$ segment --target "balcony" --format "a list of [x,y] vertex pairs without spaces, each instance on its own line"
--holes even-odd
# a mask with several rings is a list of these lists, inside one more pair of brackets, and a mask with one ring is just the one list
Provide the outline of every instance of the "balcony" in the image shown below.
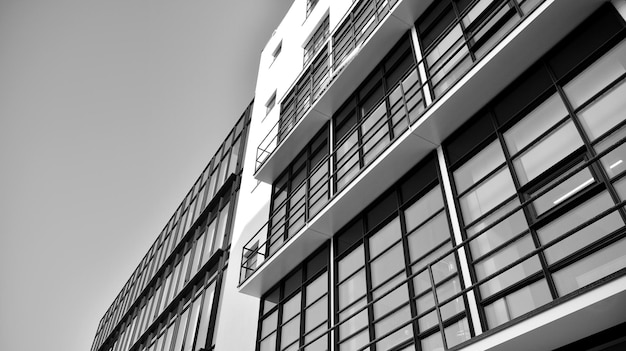
[[[458,39],[434,61],[427,55],[398,82],[402,103],[395,102],[395,89],[378,106],[391,105],[391,109],[374,108],[349,134],[361,128],[359,141],[348,143],[346,138],[341,142],[302,185],[302,191],[295,191],[302,199],[290,199],[297,215],[286,218],[271,218],[244,247],[240,279],[240,292],[259,296],[268,289],[344,225],[399,178],[423,157],[438,147],[442,141],[475,113],[597,8],[603,1],[570,2],[565,0],[536,1],[532,10],[510,23],[488,49],[479,54],[460,44],[465,38]],[[359,65],[354,63],[345,67],[313,107],[316,111],[331,114],[334,107],[332,99],[345,98],[352,90],[347,88],[348,81],[341,78],[345,74],[358,74],[348,71]],[[486,18],[483,23],[490,23],[511,1],[501,1]],[[440,42],[453,31],[457,22],[449,26],[434,42]],[[282,158],[286,165],[290,160],[285,151],[278,150],[272,157]],[[314,196],[321,196],[324,200],[310,201]],[[470,6],[470,10],[482,0],[475,0]],[[317,173],[323,167],[324,177]],[[429,76],[425,72],[425,67],[430,67]],[[325,190],[316,190],[310,183]],[[477,28],[478,34],[485,24]],[[316,192],[323,191],[323,197]]]
[[281,102],[281,114],[279,120],[271,129],[258,146],[256,155],[255,178],[270,184],[311,138],[331,117],[333,113],[345,100],[364,77],[364,73],[371,71],[398,39],[410,29],[417,18],[432,1],[388,0],[364,0],[354,4],[331,35],[324,49],[317,53],[315,58],[298,77]]

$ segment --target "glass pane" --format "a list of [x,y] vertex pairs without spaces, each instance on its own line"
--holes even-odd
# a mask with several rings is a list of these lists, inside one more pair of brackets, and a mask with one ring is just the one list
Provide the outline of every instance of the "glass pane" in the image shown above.
[[396,287],[399,284],[406,278],[404,275],[400,275],[393,279],[374,291],[373,294],[373,299],[376,299],[388,292],[384,297],[374,303],[373,308],[374,318],[379,318],[400,305],[408,303],[409,300],[408,295],[408,285],[403,284],[396,288],[391,293],[388,293],[389,289]]
[[176,337],[173,351],[180,351],[182,347],[183,342],[188,320],[188,317],[190,309],[188,307],[183,313],[180,318],[180,321],[178,326],[178,330],[176,334]]
[[[339,326],[339,335],[342,339],[366,326],[368,322],[367,317],[367,309],[363,309],[365,306],[365,297],[357,303],[339,314],[339,321],[347,320]],[[358,313],[353,316],[346,320],[347,317],[352,315],[354,313]]]
[[372,236],[369,239],[369,244],[370,258],[373,258],[380,254],[381,252],[400,239],[401,235],[400,222],[398,218],[396,218],[386,225]]
[[478,279],[481,280],[502,268],[512,263],[535,249],[535,246],[530,235],[527,235],[522,238],[508,245],[508,246],[485,259],[475,264],[476,274]]
[[[439,304],[441,304],[448,299],[459,295],[457,295],[462,289],[458,276],[435,288],[436,290]],[[454,316],[459,313],[465,309],[463,297],[456,297],[456,298],[447,303],[441,307],[440,306],[440,311],[442,318],[444,321]]]
[[450,238],[449,228],[445,212],[442,212],[417,230],[408,236],[408,240],[410,256],[413,257],[420,257],[432,249]]
[[444,329],[446,341],[449,348],[453,347],[471,338],[471,335],[467,319],[465,318],[449,326]]
[[306,287],[306,306],[310,305],[320,297],[328,292],[328,282],[327,273],[323,273],[320,277],[317,278],[311,283]]
[[441,190],[439,186],[436,187],[423,196],[417,201],[404,211],[407,230],[409,232],[422,223],[439,210],[443,208],[443,198],[441,194]]
[[184,351],[191,351],[193,347],[194,338],[196,334],[196,328],[198,323],[198,319],[201,305],[201,298],[199,298],[194,301],[190,318],[189,326],[186,335],[184,347]]
[[563,180],[564,176],[557,178],[535,192],[535,193],[539,193],[556,183],[561,183],[532,202],[538,216],[563,202],[576,194],[595,182],[595,180],[589,168],[585,168],[571,176],[567,175],[569,178]]
[[319,325],[328,320],[328,300],[326,296],[314,304],[309,307],[305,312],[305,332],[308,332],[319,326]]
[[[411,315],[409,307],[407,306],[380,321],[374,324],[376,339],[388,333],[392,330],[411,320]],[[377,350],[389,350],[408,339],[413,337],[412,328],[410,323],[399,330],[384,338],[383,340],[376,343]]]
[[363,247],[364,246],[360,245],[349,254],[340,260],[338,266],[338,277],[339,281],[341,281],[354,272],[364,266],[364,256]]
[[356,274],[339,285],[339,308],[341,309],[348,305],[359,298],[364,295],[366,291],[365,278],[365,270],[362,270]]
[[515,193],[515,188],[510,174],[507,167],[505,167],[493,175],[471,191],[464,195],[459,200],[465,223],[469,224],[490,210]]
[[541,265],[537,256],[535,255],[492,279],[480,286],[480,291],[483,298],[486,298],[540,270],[541,269]]
[[358,349],[364,345],[369,341],[368,337],[367,330],[362,332],[339,344],[339,351],[353,351]]
[[371,263],[371,273],[372,287],[375,288],[388,278],[404,269],[404,257],[402,247],[403,246],[399,243]]
[[565,157],[578,147],[583,145],[582,139],[572,122],[569,121],[546,136],[539,142],[516,159],[513,162],[521,183],[524,184],[531,180]]
[[299,316],[282,325],[281,330],[281,348],[284,348],[299,338],[300,330],[300,320]]
[[268,335],[272,332],[276,330],[277,326],[277,320],[278,312],[276,311],[264,319],[261,326],[261,338],[262,338]]
[[301,295],[299,292],[283,304],[282,315],[282,319],[283,323],[287,321],[300,312],[301,304]]
[[[519,210],[513,214],[480,235],[470,242],[470,248],[474,258],[478,258],[489,252],[494,248],[513,238],[515,236],[528,229],[524,215],[522,210]],[[476,225],[466,231],[471,236],[486,222],[492,222],[494,217],[499,218],[502,214],[508,212],[520,203],[516,198],[515,200],[502,209],[500,209]]]
[[[553,263],[590,244],[619,228],[625,224],[617,212],[614,212],[583,228],[545,251],[548,262]],[[537,232],[543,245],[555,239],[592,218],[613,205],[610,195],[605,191],[575,208]]]
[[622,178],[622,179],[614,183],[614,186],[619,195],[621,199],[622,200],[626,200],[626,178]]
[[574,291],[621,269],[626,266],[626,238],[621,240],[569,266],[557,272],[553,275],[558,292],[562,296]]
[[522,288],[504,297],[485,307],[485,312],[489,328],[494,328],[504,323],[516,318],[541,306],[553,300],[545,280],[543,279],[532,284]]
[[260,351],[275,351],[276,339],[276,333],[273,333],[272,335],[261,341],[260,346]]
[[423,351],[442,351],[444,350],[442,337],[440,333],[438,332],[437,332],[421,340],[421,346]]
[[[620,174],[626,170],[626,143],[624,143],[602,157],[601,162],[608,175],[612,178]],[[620,140],[626,137],[626,127],[622,127],[621,129],[614,133],[612,135],[595,146],[596,152],[601,152],[614,145]]]
[[454,172],[454,178],[458,193],[461,193],[499,166],[505,162],[504,154],[501,148],[498,140],[495,140],[462,166]]
[[626,72],[626,41],[610,51],[574,79],[563,88],[572,105],[576,108],[585,102],[591,97],[597,93],[603,88],[613,81],[620,75]]
[[515,154],[533,141],[541,134],[547,130],[568,114],[565,106],[559,95],[555,94],[532,111],[513,127],[503,134],[509,151],[511,156]]
[[622,97],[626,96],[626,80],[624,80],[596,100],[590,105],[578,113],[582,123],[583,127],[592,140],[597,138],[602,135],[614,126],[626,119],[626,100]]

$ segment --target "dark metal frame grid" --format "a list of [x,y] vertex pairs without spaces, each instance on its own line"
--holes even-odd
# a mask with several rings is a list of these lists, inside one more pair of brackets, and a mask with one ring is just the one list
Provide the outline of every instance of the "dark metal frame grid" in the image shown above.
[[311,37],[307,42],[304,47],[304,66],[306,66],[326,43],[328,38],[330,34],[329,27],[329,15],[327,14],[318,25],[314,31],[313,35]]
[[[350,153],[344,157],[337,156],[340,151],[337,147],[327,158],[319,162],[311,171],[300,187],[306,187],[307,197],[315,197],[318,193],[324,201],[304,202],[304,209],[305,223],[309,222],[322,208],[310,211],[316,204],[322,206],[327,203],[340,193],[346,187],[336,185],[343,177],[340,173],[345,166],[355,167],[355,164],[349,163],[352,158],[356,158],[357,173],[361,172],[381,153],[396,140],[425,109],[425,104],[421,90],[421,86],[415,65],[411,65],[405,68],[405,72],[394,77],[394,83],[373,106],[369,112],[349,129],[348,134],[358,131],[378,109],[384,103],[386,112],[378,119],[376,127],[369,131],[365,137],[360,137],[358,142],[350,148]],[[268,258],[276,251],[269,251],[270,244],[278,240],[276,234],[271,232],[271,225],[279,221],[273,218],[275,213],[282,217],[277,208],[270,213],[270,218],[243,247],[240,280],[240,285],[255,272],[265,261],[261,262],[259,266],[255,267],[250,263],[258,263],[257,255]],[[373,71],[380,74],[380,86],[389,78],[379,72],[391,72],[402,64],[404,59],[410,57],[414,63],[415,59],[410,47],[412,42],[407,34],[400,40]],[[323,176],[318,179],[313,179],[323,167],[327,167],[332,160],[334,168],[328,177]],[[372,159],[365,161],[365,157],[370,155],[364,149],[371,146],[378,147],[384,142],[383,147],[377,150],[376,155],[371,154]],[[400,91],[400,98],[394,102],[390,101],[390,96],[395,94]],[[370,82],[366,80],[355,92],[359,93]],[[259,237],[266,233],[263,243],[259,243]],[[301,188],[291,191],[291,195],[297,193]],[[288,234],[285,238],[290,239],[293,235]],[[391,67],[384,67],[392,61]],[[325,180],[331,184],[326,187]],[[289,202],[292,198],[288,197],[286,201]],[[288,241],[284,240],[281,246]],[[382,128],[387,128],[386,133]],[[326,195],[329,190],[330,194]]]
[[[306,310],[325,298],[327,299],[327,316],[330,316],[331,311],[330,300],[330,259],[329,244],[324,244],[313,253],[303,260],[301,264],[293,270],[260,299],[260,303],[256,342],[256,351],[260,350],[262,342],[270,338],[275,333],[274,349],[278,351],[282,349],[291,348],[297,343],[300,349],[315,343],[322,337],[326,335],[326,331],[322,332],[311,341],[305,344],[305,339],[315,333],[321,327],[325,324],[329,329],[330,325],[329,319],[313,327],[306,333]],[[299,334],[297,338],[293,343],[281,348],[282,327],[296,318],[300,318],[299,327]],[[306,301],[307,287],[319,278],[325,274],[327,279],[326,291],[307,305]],[[283,321],[283,308],[286,302],[298,294],[300,294],[300,305],[297,313],[287,321]],[[270,317],[274,313],[278,314],[275,328],[262,338],[263,328],[263,322]],[[317,267],[316,271],[309,272],[309,265],[320,257],[324,258],[325,255],[324,267]],[[299,275],[301,277],[296,287],[290,287],[290,291],[286,293],[286,284]],[[272,301],[274,306],[265,310],[266,300],[278,297],[278,301]],[[327,338],[327,348],[330,348],[330,338]]]
[[[529,252],[525,255],[481,279],[477,280],[474,270],[470,268],[471,278],[474,283],[470,286],[465,287],[463,290],[443,301],[437,301],[436,305],[433,310],[437,309],[470,291],[477,291],[480,285],[494,278],[507,271],[521,262],[561,242],[597,220],[609,214],[617,211],[624,219],[624,205],[626,205],[626,200],[618,202],[591,218],[586,222],[571,228],[556,239],[549,242]],[[474,338],[469,341],[483,338],[533,315],[537,314],[572,298],[583,292],[610,281],[626,274],[626,268],[624,268],[612,273],[576,290],[563,295],[548,303],[500,325],[485,332],[478,338]],[[615,131],[626,126],[626,121],[613,127],[591,144],[587,140],[584,149],[586,154],[591,152],[592,156],[586,158],[584,162],[569,170],[568,175],[574,174],[582,169],[588,167],[619,147],[626,143],[626,138],[622,138],[614,144],[600,152],[594,152],[592,146],[604,140]],[[605,247],[609,246],[626,235],[626,232],[623,227],[610,234],[600,241],[586,247],[585,249],[575,252],[565,259],[554,264],[548,269],[551,273],[576,260],[577,261]],[[577,196],[569,200],[555,211],[549,216],[557,216],[565,213],[591,196],[598,193],[598,189],[602,190],[606,189],[613,194],[613,200],[615,200],[615,192],[610,185],[626,178],[626,173],[623,173],[609,180],[603,175],[602,182],[588,190],[584,191],[583,196]],[[624,35],[624,31],[604,44],[603,48],[597,51],[592,55],[586,57],[576,70],[571,71],[563,76],[557,83],[562,83],[571,79],[578,73],[588,66],[615,45]],[[543,188],[531,196],[517,192],[515,196],[522,196],[521,204],[516,208],[503,215],[503,219],[509,216],[521,209],[523,209],[532,204],[532,202],[553,189],[561,183],[553,182]],[[467,255],[470,253],[467,247],[472,240],[473,240],[500,222],[494,222],[489,227],[483,228],[483,230],[470,238],[464,237],[463,241],[457,244],[450,250],[439,256],[434,262],[450,254],[459,250],[466,250]],[[454,169],[474,155],[479,151],[481,147],[496,139],[492,137],[489,139],[485,139],[477,143],[479,145],[474,152],[470,153],[456,159],[453,165],[447,168],[452,172]],[[421,273],[421,271],[409,275],[407,279],[399,283],[385,294],[373,300],[363,307],[358,311],[354,312],[355,315],[366,309],[370,308],[372,304],[388,295],[395,289],[404,285]],[[594,100],[615,85],[617,81],[606,87],[589,99]],[[562,48],[574,39],[563,41],[554,48],[548,56]],[[484,311],[479,308],[479,313],[483,326],[487,326],[484,316]],[[520,285],[515,285],[501,291],[509,292],[519,289]],[[583,24],[568,37],[568,39],[585,28]],[[403,325],[385,335],[381,336],[381,339],[401,329]],[[328,333],[333,330],[337,329],[341,323],[337,323],[329,329]],[[532,279],[538,278],[531,276],[526,279],[525,283],[529,284]],[[510,88],[505,89],[503,94],[514,88],[516,84],[512,84]],[[544,183],[555,178],[551,177],[543,180],[545,182],[535,181],[533,182]],[[459,197],[455,196],[455,205],[459,208],[458,198]],[[513,119],[505,126],[509,126],[518,120]],[[449,139],[452,139],[460,133],[463,128],[460,128],[458,132]],[[464,346],[466,342],[453,348],[458,349]],[[528,72],[522,75],[521,80],[529,74]],[[504,206],[502,206],[495,209],[490,210],[491,213]],[[430,270],[432,265],[428,265],[425,269]],[[619,21],[623,23],[623,19],[619,16]],[[508,200],[504,200],[502,204],[506,204]],[[412,318],[410,323],[418,319]],[[545,62],[545,56],[540,62]],[[504,128],[497,132],[501,134]],[[517,116],[524,116],[523,112]],[[532,183],[526,187],[533,187]],[[624,75],[617,79],[622,80]],[[570,107],[569,114],[573,113]],[[510,158],[507,159],[510,167]],[[474,222],[481,220],[478,217]],[[565,162],[570,160],[567,156]],[[535,101],[534,107],[539,102]],[[471,255],[467,256],[471,261]],[[468,323],[471,329],[472,323]],[[348,228],[353,222],[347,225]],[[475,118],[471,122],[476,122]],[[470,310],[466,306],[466,311]],[[467,318],[472,318],[469,314]],[[550,172],[548,169],[545,174]],[[538,140],[542,138],[539,135]],[[515,238],[509,242],[515,241]],[[499,134],[499,138],[503,137]],[[545,93],[543,98],[546,98]],[[538,179],[543,177],[539,176]]]
[[[454,247],[453,231],[449,216],[449,211],[443,191],[441,176],[435,155],[431,154],[424,159],[340,231],[333,240],[335,247],[335,262],[338,262],[359,247],[363,245],[364,257],[364,266],[347,276],[340,282],[337,268],[334,273],[335,296],[339,296],[339,284],[348,280],[362,269],[366,270],[366,305],[349,314],[340,322],[339,299],[335,299],[334,307],[336,324],[332,328],[337,328],[364,311],[368,311],[368,321],[365,327],[339,339],[339,333],[335,333],[335,344],[339,345],[341,341],[345,341],[365,330],[369,330],[369,341],[357,350],[376,350],[376,344],[410,324],[413,332],[412,337],[393,347],[393,349],[400,349],[413,345],[419,345],[419,341],[437,333],[443,333],[446,328],[466,318],[471,336],[475,336],[472,327],[470,311],[460,270],[460,261],[455,248],[450,249],[436,259],[416,269],[417,264],[447,246]],[[404,273],[406,277],[375,298],[373,296],[371,270],[370,266],[373,261],[398,245],[402,245],[404,268],[386,279],[377,286],[379,288],[392,281]],[[411,257],[409,250],[409,237],[440,214],[445,214],[449,237],[418,257]],[[408,232],[404,211],[412,206],[437,187],[441,193],[443,207],[432,214]],[[400,221],[400,239],[388,245],[386,249],[380,252],[372,259],[369,254],[369,238],[395,219]],[[409,299],[374,320],[373,305],[406,286]],[[377,336],[374,325],[409,305],[411,317],[407,320],[401,322],[392,330]],[[391,196],[396,201],[394,209],[383,219],[369,228],[368,217],[381,203]],[[454,255],[455,271],[436,283],[433,274],[433,266],[450,255]],[[437,301],[436,289],[457,278],[461,286],[460,292],[442,302]],[[361,237],[345,248],[340,249],[339,244],[342,232],[350,229],[361,222]],[[444,320],[439,308],[461,297],[464,310],[448,317]],[[431,282],[431,287],[418,293],[413,280],[426,271]],[[436,311],[437,323],[425,330],[420,330],[418,320]],[[429,294],[433,294],[434,306],[423,311],[418,311],[417,300]],[[343,307],[345,312],[364,297],[358,297],[350,305]],[[410,196],[405,198],[404,187],[412,188]],[[446,339],[442,338],[445,346]]]
[[[486,6],[466,29],[463,21],[478,4],[486,0],[466,0],[463,9],[458,6],[461,1],[451,0],[445,0],[433,3],[415,23],[424,59],[419,63],[424,62],[426,69],[426,74],[432,96],[436,99],[442,96],[451,88],[483,57],[488,53],[513,29],[546,0],[497,0]],[[452,33],[458,25],[461,30],[461,36],[442,52],[439,58],[428,65],[428,57],[440,44],[445,45],[447,36]],[[449,76],[456,76],[452,81],[448,82],[448,86],[440,91],[435,90],[440,82],[446,81]],[[530,8],[522,10],[524,3],[532,3]],[[434,38],[429,36],[434,31],[441,31]],[[441,75],[440,79],[434,80],[437,75]],[[517,22],[509,22],[513,19]],[[478,53],[479,49],[484,51]],[[443,21],[448,21],[447,25]]]
[[[623,40],[626,36],[626,25],[623,19],[607,6],[595,14],[522,75],[465,125],[477,124],[477,118],[484,119],[482,125],[490,125],[491,131],[483,132],[482,139],[473,140],[473,147],[465,143],[457,148],[469,150],[465,155],[456,157],[447,169],[452,173],[493,142],[497,143],[504,155],[504,162],[487,173],[459,194],[453,185],[453,191],[464,240],[469,243],[522,210],[528,227],[477,258],[473,258],[471,250],[467,250],[472,280],[478,282],[474,267],[476,263],[493,256],[512,246],[524,237],[531,237],[535,248],[474,285],[486,282],[533,257],[539,257],[541,269],[492,294],[486,298],[481,298],[481,289],[475,289],[480,308],[478,313],[486,330],[489,326],[484,307],[506,296],[545,278],[553,302],[571,293],[559,296],[552,274],[607,247],[626,236],[626,227],[622,227],[552,263],[548,262],[544,252],[600,219],[617,212],[622,220],[626,221],[625,201],[620,199],[612,184],[624,178],[625,172],[610,180],[599,163],[601,158],[626,142],[625,138],[599,153],[593,148],[616,131],[626,126],[626,121],[619,123],[592,142],[588,137],[576,114],[626,78],[624,73],[574,110],[562,87]],[[542,142],[543,138],[568,122],[573,123],[583,144],[523,185],[512,160]],[[503,135],[542,103],[552,96],[559,96],[567,110],[567,116],[561,119],[511,156]],[[578,36],[597,18],[603,14],[617,20],[623,27],[571,68],[564,74],[556,74],[550,61],[559,54],[561,49],[574,42],[578,42]],[[464,223],[459,199],[505,168],[509,169],[515,188],[515,193],[468,223]],[[604,210],[545,244],[541,243],[538,231],[586,201],[604,192],[609,194],[614,205]],[[534,210],[533,202],[549,192],[580,171],[586,169],[591,171],[594,182],[539,216]],[[495,106],[513,94],[516,88],[531,80],[538,70],[544,70],[549,76],[550,84],[535,93],[531,101],[526,101],[512,116],[500,117],[494,111]],[[470,237],[466,229],[507,208],[516,198],[520,204],[509,209],[497,219]],[[462,126],[446,143],[447,158],[450,158],[449,149],[456,139],[469,129]],[[506,118],[503,123],[499,118]]]

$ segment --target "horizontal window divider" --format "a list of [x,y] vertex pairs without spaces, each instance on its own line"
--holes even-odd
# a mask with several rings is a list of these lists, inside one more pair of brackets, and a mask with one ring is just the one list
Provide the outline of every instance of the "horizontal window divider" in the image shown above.
[[565,114],[567,115],[563,117],[558,121],[546,130],[537,136],[529,143],[519,150],[514,154],[510,155],[510,159],[512,160],[518,157],[535,146],[541,143],[542,139],[551,134],[558,129],[566,124],[568,121],[573,123],[573,120],[569,114]]
[[[429,222],[446,210],[443,206],[442,208],[436,211],[432,214],[427,217],[419,224],[405,234],[407,237],[422,228]],[[401,208],[401,211],[406,211],[410,206],[414,204],[414,203],[409,204],[411,205],[405,206],[403,204],[403,208]]]
[[546,278],[543,270],[539,268],[539,270],[529,275],[510,285],[491,295],[476,302],[480,305],[484,307],[519,290],[536,282],[542,279]]
[[584,247],[573,252],[567,256],[549,265],[548,270],[553,273],[579,260],[604,248],[609,246],[619,240],[623,239],[626,232],[623,226],[608,234],[594,242]]
[[[526,229],[521,232],[515,235],[509,239],[493,248],[488,252],[476,258],[469,262],[471,264],[475,264],[479,263],[484,260],[499,252],[500,250],[521,239],[526,235],[530,234],[530,229]],[[470,238],[473,239],[474,237]]]

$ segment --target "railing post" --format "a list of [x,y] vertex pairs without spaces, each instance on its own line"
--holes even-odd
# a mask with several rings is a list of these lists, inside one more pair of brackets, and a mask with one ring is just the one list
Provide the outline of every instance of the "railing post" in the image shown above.
[[[461,230],[456,204],[454,200],[453,192],[442,146],[437,147],[437,156],[442,180],[442,184],[445,195],[445,200],[449,211],[449,215],[452,225],[455,245],[462,242]],[[476,296],[473,289],[467,292],[467,300],[470,312],[474,332],[476,336],[480,335],[483,331],[480,321]],[[456,249],[459,260],[462,276],[465,287],[473,286],[470,274],[467,251],[467,246]]]

